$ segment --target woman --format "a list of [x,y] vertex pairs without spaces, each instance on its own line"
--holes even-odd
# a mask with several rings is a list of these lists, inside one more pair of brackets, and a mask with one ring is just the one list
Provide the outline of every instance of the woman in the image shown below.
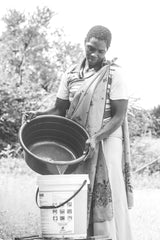
[[[128,212],[128,206],[130,207],[132,203],[132,187],[130,183],[130,163],[128,159],[128,138],[126,134],[127,127],[125,119],[128,102],[128,97],[126,87],[120,75],[120,68],[112,61],[106,61],[105,56],[110,45],[111,41],[111,33],[105,26],[95,26],[89,30],[85,40],[85,59],[80,63],[68,70],[65,74],[60,84],[55,105],[53,108],[44,112],[37,112],[37,115],[48,114],[54,114],[68,117],[82,125],[89,132],[90,136],[86,143],[90,145],[90,158],[78,166],[74,173],[85,173],[89,174],[91,185],[90,183],[88,207],[88,235],[104,235],[109,237],[113,240],[132,240],[132,237]],[[124,152],[125,159],[122,166],[122,150],[123,137],[125,145]],[[125,169],[124,173],[121,171]]]

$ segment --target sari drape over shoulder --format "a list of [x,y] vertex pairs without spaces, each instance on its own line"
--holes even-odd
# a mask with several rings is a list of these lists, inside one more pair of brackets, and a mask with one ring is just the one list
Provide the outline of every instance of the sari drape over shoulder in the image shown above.
[[[84,127],[88,132],[90,136],[96,133],[102,127],[106,101],[109,96],[107,93],[109,80],[110,64],[104,66],[98,71],[88,78],[85,82],[79,89],[76,93],[72,101],[69,109],[67,115],[67,117],[75,121]],[[93,158],[88,159],[84,162],[81,162],[77,168],[74,173],[81,174],[79,173],[89,174],[90,180],[89,194],[88,201],[88,224],[92,222],[100,222],[113,219],[112,193],[110,185],[110,181],[108,171],[105,159],[105,155],[103,149],[103,141],[108,141],[105,139],[96,146]],[[133,201],[132,194],[131,173],[130,175],[131,166],[129,150],[129,141],[127,123],[125,118],[123,130],[124,142],[124,148],[123,169],[124,177],[126,188],[126,192],[128,203],[129,208],[131,208]]]

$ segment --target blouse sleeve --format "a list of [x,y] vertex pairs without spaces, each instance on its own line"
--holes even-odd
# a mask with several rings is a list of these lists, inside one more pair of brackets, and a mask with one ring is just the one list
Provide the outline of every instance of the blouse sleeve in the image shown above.
[[128,91],[127,84],[124,79],[123,77],[123,73],[121,68],[119,66],[113,73],[112,77],[112,81],[110,95],[110,99],[113,100],[118,100],[123,99],[127,100],[129,97]]
[[64,74],[60,83],[59,88],[57,94],[57,98],[59,98],[65,100],[69,100],[69,93],[67,85],[67,81],[68,77],[67,74],[68,76],[67,72],[65,73]]

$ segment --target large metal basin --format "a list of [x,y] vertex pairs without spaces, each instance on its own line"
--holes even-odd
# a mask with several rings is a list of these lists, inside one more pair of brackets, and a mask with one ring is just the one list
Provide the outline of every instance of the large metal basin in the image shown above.
[[28,166],[33,170],[38,173],[43,174],[49,174],[72,173],[77,166],[80,162],[86,160],[88,152],[85,148],[85,143],[89,136],[85,129],[75,122],[66,118],[58,116],[48,115],[44,115],[35,118],[21,126],[19,133],[19,137],[20,143],[24,151],[25,160]]

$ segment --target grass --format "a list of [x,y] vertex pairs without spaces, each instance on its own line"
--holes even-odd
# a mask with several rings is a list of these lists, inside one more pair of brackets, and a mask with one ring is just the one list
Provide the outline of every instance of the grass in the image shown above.
[[40,231],[40,224],[39,220],[40,218],[39,214],[39,210],[35,203],[36,183],[36,178],[32,176],[10,175],[6,174],[0,176],[0,199],[1,203],[0,214],[0,238],[5,240],[9,240],[17,237],[31,235],[37,235]]
[[159,171],[152,174],[151,175],[146,172],[143,172],[143,174],[133,174],[133,177],[132,175],[134,189],[142,190],[145,189],[159,189],[160,191],[160,172]]
[[[0,239],[7,240],[13,239],[16,237],[31,235],[38,235],[41,233],[40,226],[40,211],[35,202],[35,195],[37,187],[36,180],[38,175],[30,169],[26,164],[23,159],[3,158],[0,161],[0,201],[1,205],[0,210]],[[150,171],[147,169],[140,174],[136,173],[133,174],[134,192],[134,206],[130,213],[131,222],[134,236],[134,240],[160,240],[160,219],[159,215],[160,211],[160,170],[150,175]],[[139,139],[139,144],[136,143],[134,147],[133,147],[137,157],[136,160],[139,165],[141,165],[140,161],[146,162],[147,156],[145,152],[145,146],[143,141]],[[150,140],[146,142],[148,156],[159,154],[159,144],[155,149],[155,139]],[[140,151],[140,145],[143,149],[139,155],[138,154],[137,146]],[[152,150],[151,144],[155,150]],[[156,144],[158,143],[156,139]]]
[[140,168],[156,159],[159,159],[159,161],[158,161],[153,164],[148,166],[149,167],[145,169],[145,173],[148,169],[148,173],[151,173],[156,171],[156,170],[160,171],[160,138],[155,138],[150,136],[147,136],[143,137],[137,137],[131,145],[131,158],[133,167],[133,171],[135,171]]
[[135,192],[134,197],[135,205],[134,203],[134,207],[131,211],[130,209],[131,220],[134,237],[135,240],[159,240],[160,238],[160,219],[159,215],[160,211],[160,203],[159,205],[160,199],[160,190],[158,189],[136,189]]
[[[0,176],[0,199],[1,203],[0,214],[0,238],[5,240],[9,240],[15,237],[19,237],[32,235],[36,235],[41,233],[40,228],[40,210],[37,206],[35,202],[35,195],[37,187],[36,180],[36,174],[24,175],[12,175],[4,174]],[[134,236],[136,240],[160,240],[160,219],[159,215],[160,211],[160,189],[154,187],[156,185],[148,186],[144,184],[136,187],[134,191],[134,206],[132,210],[130,210],[130,214],[133,232]],[[160,182],[160,176],[152,179],[150,177],[149,181],[156,181]],[[144,183],[146,181],[143,179]],[[138,179],[141,181],[141,178]]]

